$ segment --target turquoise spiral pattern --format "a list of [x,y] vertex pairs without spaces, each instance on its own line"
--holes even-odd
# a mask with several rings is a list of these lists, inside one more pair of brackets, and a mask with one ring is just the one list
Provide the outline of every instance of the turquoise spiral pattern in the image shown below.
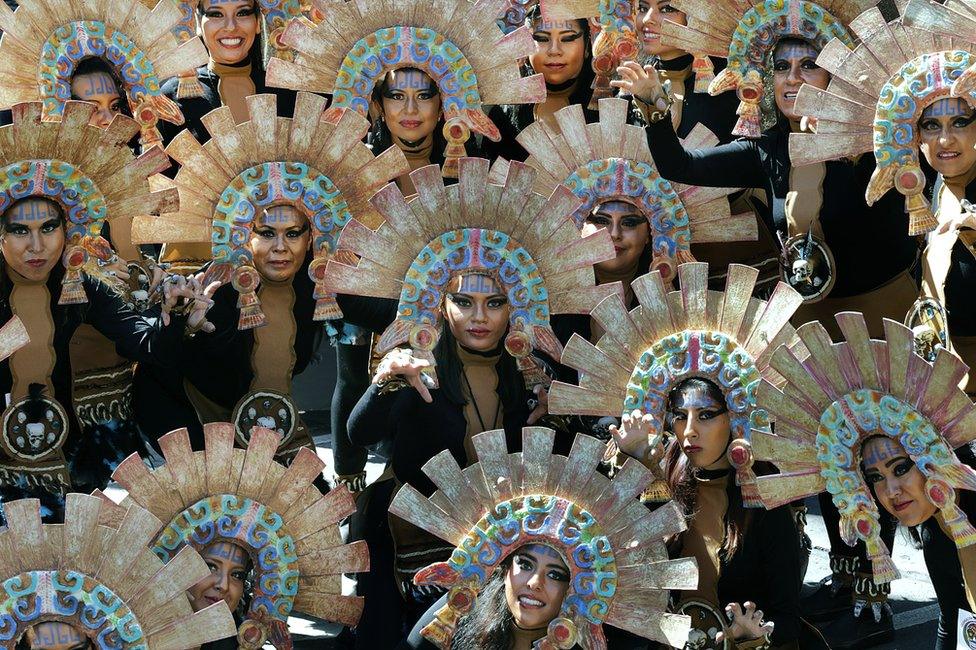
[[0,215],[16,201],[31,197],[46,197],[58,203],[65,212],[67,241],[73,241],[100,232],[102,222],[108,216],[106,199],[91,179],[79,169],[68,163],[56,160],[23,160],[0,168]]
[[[908,61],[882,86],[876,108],[874,123],[874,147],[877,166],[881,169],[894,165],[898,167],[917,164],[919,140],[917,124],[923,110],[935,100],[949,96],[953,82],[967,69],[976,62],[975,56],[961,49],[947,52],[928,53]],[[967,101],[976,102],[976,97],[969,96]]]
[[572,191],[584,203],[571,215],[578,229],[582,229],[585,220],[598,203],[610,200],[624,200],[636,205],[647,218],[651,231],[653,252],[655,256],[674,258],[679,251],[690,251],[691,233],[689,216],[682,202],[670,182],[661,177],[652,163],[614,158],[591,161],[579,168],[563,181],[563,185]]
[[506,292],[511,310],[510,321],[514,329],[548,326],[550,314],[547,292],[538,266],[527,250],[505,233],[486,229],[466,228],[446,232],[426,245],[411,264],[404,278],[398,309],[398,320],[433,326],[438,324],[443,297],[450,279],[467,270],[477,269],[486,271],[497,277]]
[[502,561],[521,546],[533,544],[547,545],[560,552],[570,571],[571,582],[562,604],[561,614],[572,619],[583,618],[595,626],[601,624],[609,612],[611,602],[617,590],[617,568],[610,540],[591,513],[573,502],[557,496],[536,494],[520,497],[499,503],[475,525],[450,557],[449,564],[459,575],[459,582],[483,585]]
[[836,37],[853,49],[854,44],[845,27],[834,17],[817,4],[803,0],[766,0],[745,11],[733,34],[729,49],[728,69],[742,80],[750,71],[762,78],[765,74],[767,55],[782,37],[792,36],[806,40],[819,51],[831,40]]
[[374,87],[388,70],[406,67],[415,67],[425,71],[439,87],[443,112],[448,120],[467,111],[480,111],[482,101],[474,68],[456,45],[442,35],[428,28],[398,26],[378,30],[357,41],[342,61],[333,90],[333,108],[351,108],[366,116]]
[[28,628],[41,622],[54,619],[65,621],[88,637],[99,650],[147,650],[147,639],[134,614],[117,594],[93,578],[74,571],[41,570],[24,573],[5,580],[0,586],[0,642],[11,647]]
[[733,438],[751,439],[751,427],[764,427],[769,417],[764,410],[757,408],[756,391],[761,379],[761,374],[750,354],[729,337],[719,332],[709,331],[684,330],[659,340],[642,353],[628,383],[622,413],[630,413],[636,409],[652,416],[658,431],[663,431],[665,425],[664,416],[670,391],[684,380],[693,377],[701,377],[714,383],[724,394],[730,417],[730,425]]
[[47,117],[61,115],[65,103],[71,97],[70,82],[75,69],[81,60],[90,57],[102,58],[114,67],[125,87],[130,106],[134,111],[147,97],[160,96],[160,81],[155,72],[151,60],[124,34],[99,21],[74,21],[58,27],[43,46],[38,71],[38,80],[43,114]]
[[254,564],[256,574],[248,618],[258,620],[276,619],[284,622],[291,613],[299,584],[298,558],[294,539],[282,531],[282,517],[254,500],[230,494],[221,494],[204,498],[185,509],[166,526],[152,545],[151,550],[166,563],[186,544],[201,552],[213,544],[220,542],[235,543],[248,552]]
[[352,216],[347,203],[333,181],[323,174],[301,162],[268,162],[253,166],[243,171],[229,183],[222,193],[216,207],[212,227],[212,252],[215,263],[229,263],[235,266],[250,264],[252,255],[248,246],[255,220],[263,209],[282,204],[293,205],[308,217],[315,234],[313,245],[315,251],[325,250],[329,255],[336,250],[341,230]]

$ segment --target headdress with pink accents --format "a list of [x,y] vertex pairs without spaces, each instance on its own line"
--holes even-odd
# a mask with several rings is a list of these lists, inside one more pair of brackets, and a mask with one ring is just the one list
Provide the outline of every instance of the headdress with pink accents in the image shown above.
[[[781,39],[790,37],[805,40],[820,52],[834,37],[847,46],[853,47],[854,43],[846,27],[859,13],[877,4],[878,0],[766,0],[760,2],[744,2],[740,0],[675,0],[672,5],[687,16],[687,27],[667,20],[661,31],[661,42],[680,48],[695,55],[696,92],[707,92],[712,95],[735,89],[740,100],[738,112],[740,117],[732,132],[737,135],[755,138],[761,133],[760,105],[765,94],[765,84],[771,83],[769,57]],[[727,67],[716,77],[709,56],[727,58]]]
[[449,560],[421,569],[413,580],[419,585],[436,585],[449,590],[447,601],[421,634],[441,649],[451,648],[459,619],[471,610],[489,578],[519,547],[544,544],[561,556],[571,576],[557,616],[549,624],[540,648],[607,649],[603,623],[673,647],[681,647],[688,640],[690,617],[667,612],[668,590],[695,588],[699,574],[693,558],[669,560],[663,539],[685,529],[684,521],[673,502],[651,512],[636,498],[653,479],[650,472],[636,461],[629,461],[611,481],[597,471],[604,445],[596,438],[578,435],[568,457],[553,454],[554,431],[539,426],[523,429],[521,454],[508,455],[505,430],[486,431],[471,438],[479,461],[462,471],[448,451],[439,453],[423,469],[439,489],[429,500],[406,484],[391,502],[390,512],[457,546]]
[[437,165],[424,167],[409,174],[419,194],[408,202],[395,184],[389,184],[369,201],[386,219],[375,232],[353,218],[343,231],[340,248],[361,258],[355,267],[335,259],[328,263],[324,282],[329,291],[399,299],[397,316],[378,341],[377,352],[382,353],[407,342],[415,356],[429,360],[433,379],[433,350],[441,336],[443,301],[450,281],[462,274],[491,274],[506,294],[511,308],[509,331],[504,341],[506,352],[516,357],[529,385],[543,381],[530,355],[536,349],[558,360],[562,347],[549,324],[552,313],[587,313],[602,297],[621,290],[619,283],[596,286],[592,265],[615,255],[608,234],[602,231],[582,239],[569,217],[581,203],[567,188],[560,186],[547,198],[531,191],[536,172],[522,163],[512,163],[503,184],[489,183],[487,159],[461,158],[458,184],[445,187]]
[[865,542],[876,582],[889,582],[898,576],[888,550],[880,536],[879,513],[860,468],[862,443],[869,437],[881,435],[897,439],[925,477],[926,496],[937,508],[958,547],[976,544],[976,532],[956,503],[955,489],[976,489],[976,471],[960,462],[952,451],[976,437],[976,406],[957,385],[967,372],[965,364],[946,350],[940,350],[932,365],[915,352],[911,329],[888,319],[884,320],[885,340],[871,340],[862,314],[848,311],[835,316],[847,341],[835,344],[819,322],[805,323],[797,332],[810,356],[803,358],[782,347],[772,356],[772,365],[787,381],[780,389],[764,381],[756,393],[775,423],[775,433],[754,431],[752,440],[754,457],[774,463],[782,473],[757,478],[757,491],[768,508],[828,490],[839,512],[842,539],[852,545],[859,539]]
[[665,431],[669,393],[688,378],[704,378],[716,386],[725,397],[731,428],[727,457],[735,469],[745,506],[761,506],[756,494],[751,443],[752,429],[768,429],[768,419],[755,392],[761,379],[780,380],[769,364],[772,353],[780,343],[795,345],[795,332],[788,321],[802,301],[800,295],[785,283],[779,283],[767,303],[751,296],[759,271],[744,265],[730,265],[724,293],[707,289],[708,264],[691,262],[678,267],[679,290],[668,292],[659,271],[638,277],[631,285],[640,305],[629,311],[619,298],[606,298],[591,314],[605,332],[595,346],[576,334],[571,338],[560,361],[580,371],[580,385],[553,382],[549,400],[549,412],[619,417],[637,410],[652,417],[652,447]]

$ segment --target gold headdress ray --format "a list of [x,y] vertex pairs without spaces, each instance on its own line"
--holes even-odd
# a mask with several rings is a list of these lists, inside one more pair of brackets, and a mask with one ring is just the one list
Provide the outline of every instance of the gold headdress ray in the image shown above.
[[[599,122],[587,124],[580,105],[568,106],[554,113],[561,130],[555,133],[540,119],[526,128],[516,138],[529,154],[526,164],[537,170],[533,191],[548,196],[559,184],[567,187],[584,202],[572,217],[579,229],[597,203],[611,199],[627,201],[635,205],[649,222],[653,255],[651,270],[660,270],[666,281],[672,281],[679,263],[695,261],[689,249],[690,243],[730,242],[756,239],[758,235],[753,213],[731,214],[727,196],[735,192],[735,188],[708,188],[671,183],[660,176],[649,150],[644,128],[627,124],[628,101],[616,98],[599,99]],[[711,147],[719,142],[704,126],[697,126],[683,142],[687,148]],[[492,168],[492,181],[503,178],[507,172],[507,162],[501,161]]]
[[343,544],[338,523],[356,510],[352,495],[344,486],[323,496],[313,484],[325,465],[310,449],[302,448],[287,468],[273,460],[281,437],[268,429],[254,428],[247,449],[234,449],[235,426],[228,423],[205,424],[205,450],[193,452],[186,429],[179,429],[159,438],[166,465],[149,470],[136,453],[123,461],[112,475],[130,493],[122,505],[133,502],[149,509],[163,523],[152,529],[151,547],[156,554],[172,563],[187,544],[200,550],[215,542],[231,542],[243,548],[251,557],[256,573],[254,598],[237,635],[242,648],[258,649],[267,641],[279,648],[291,648],[286,621],[292,610],[354,627],[361,615],[363,603],[360,597],[342,595],[341,574],[369,571],[369,559],[365,542]]
[[199,253],[233,271],[233,283],[241,295],[240,328],[253,328],[265,322],[256,293],[259,282],[248,246],[250,233],[263,209],[282,204],[292,205],[308,219],[313,235],[313,259],[308,272],[315,284],[316,321],[342,317],[333,295],[325,291],[322,284],[325,264],[338,249],[341,228],[353,217],[374,228],[383,219],[367,199],[386,183],[410,170],[402,151],[394,146],[376,157],[362,141],[369,127],[368,121],[351,110],[337,111],[330,121],[324,113],[326,98],[308,93],[298,93],[293,118],[278,117],[275,94],[252,95],[246,99],[251,119],[236,125],[228,106],[217,109],[201,118],[212,137],[202,146],[187,129],[175,137],[165,151],[182,166],[174,181],[180,195],[180,212],[160,219],[138,219],[134,225],[133,240],[142,243],[175,243],[210,244]]
[[[46,621],[59,621],[71,625],[97,647],[108,646],[154,650],[181,650],[234,635],[234,619],[223,600],[195,613],[183,592],[211,574],[201,556],[191,548],[185,548],[166,565],[148,548],[161,521],[141,507],[132,507],[122,513],[99,497],[74,493],[67,495],[64,524],[42,524],[38,499],[24,499],[3,504],[7,527],[0,529],[0,615],[7,622],[2,631],[2,644],[12,649],[30,627]],[[63,604],[75,602],[73,614]],[[115,525],[103,524],[110,519]]]
[[[874,152],[877,166],[866,191],[866,201],[871,205],[893,187],[904,195],[910,217],[909,235],[917,235],[932,230],[937,224],[923,193],[926,182],[919,163],[919,137],[917,122],[925,107],[938,99],[949,96],[953,83],[976,59],[976,49],[970,39],[965,42],[931,32],[934,23],[925,19],[938,14],[937,6],[918,0],[912,0],[906,8],[905,18],[887,22],[877,8],[871,9],[850,23],[850,28],[861,40],[853,50],[837,40],[829,42],[816,62],[833,76],[826,91],[805,84],[798,93],[795,106],[798,113],[816,119],[816,133],[796,133],[790,135],[790,156],[794,166]],[[963,94],[976,107],[976,92]]]
[[[611,481],[597,471],[603,452],[603,443],[593,437],[577,436],[568,457],[553,454],[554,431],[541,427],[524,427],[521,453],[507,453],[505,430],[486,431],[471,438],[479,461],[462,470],[448,451],[441,452],[422,468],[438,488],[428,500],[410,485],[404,485],[391,502],[390,512],[457,546],[450,560],[420,570],[414,580],[419,584],[435,584],[449,589],[447,604],[422,633],[440,648],[450,648],[458,618],[471,608],[482,586],[506,557],[525,544],[545,544],[562,554],[571,573],[570,585],[558,617],[548,626],[547,647],[570,648],[577,644],[587,650],[606,649],[602,623],[678,648],[686,642],[691,624],[687,616],[667,613],[668,589],[694,589],[699,575],[694,559],[669,560],[663,539],[685,530],[684,520],[672,502],[651,513],[636,497],[653,479],[648,469],[630,460]],[[577,584],[592,584],[587,593],[578,590]]]
[[976,532],[955,504],[954,488],[976,489],[976,472],[956,460],[952,450],[976,438],[976,406],[957,385],[967,370],[964,363],[944,349],[931,365],[915,352],[911,329],[885,318],[885,340],[871,340],[863,316],[856,312],[841,312],[835,318],[847,341],[834,344],[823,326],[817,321],[803,325],[796,331],[810,354],[805,359],[782,347],[773,354],[771,364],[787,381],[780,389],[764,381],[757,390],[758,397],[775,423],[775,434],[754,430],[752,441],[755,458],[769,461],[780,467],[782,473],[757,478],[758,493],[768,508],[828,490],[840,512],[841,537],[850,545],[860,539],[865,542],[876,582],[889,582],[898,575],[879,533],[880,527],[876,504],[860,472],[861,443],[872,435],[886,435],[899,441],[926,477],[926,495],[940,508],[959,547],[976,543]]
[[771,357],[779,344],[796,345],[796,333],[788,321],[803,299],[785,283],[778,283],[767,303],[751,296],[759,272],[751,267],[736,264],[730,265],[724,293],[707,289],[708,267],[707,263],[686,263],[678,267],[679,290],[669,292],[659,271],[639,277],[631,284],[640,305],[629,312],[619,297],[608,297],[591,314],[606,332],[595,346],[576,334],[566,346],[561,362],[580,371],[580,386],[554,381],[549,400],[549,412],[619,417],[636,409],[653,417],[654,437],[664,432],[669,392],[687,378],[700,377],[711,381],[725,395],[733,438],[727,453],[742,488],[744,502],[750,506],[760,505],[754,488],[753,455],[750,443],[752,427],[769,429],[762,401],[757,399],[756,390],[762,377],[777,382],[782,380],[770,366]]
[[194,67],[207,64],[208,55],[203,42],[195,37],[180,44],[170,32],[180,22],[180,12],[173,0],[160,0],[152,9],[134,0],[88,0],[81,2],[66,0],[33,0],[20,3],[15,12],[4,3],[0,8],[0,80],[0,106],[8,107],[23,102],[42,101],[44,119],[57,118],[71,96],[70,81],[77,64],[86,58],[97,57],[114,67],[123,85],[132,114],[141,127],[144,147],[154,144],[161,140],[156,124],[159,118],[175,124],[183,124],[183,115],[176,104],[159,92],[162,82],[190,65]]

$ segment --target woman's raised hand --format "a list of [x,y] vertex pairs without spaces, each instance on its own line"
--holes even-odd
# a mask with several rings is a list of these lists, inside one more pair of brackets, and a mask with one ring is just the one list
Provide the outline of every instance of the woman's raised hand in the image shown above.
[[644,459],[650,449],[653,417],[636,409],[629,414],[625,413],[622,417],[620,426],[610,425],[609,430],[620,451],[627,455],[637,459]]
[[428,403],[433,401],[428,387],[425,383],[422,374],[423,370],[431,365],[427,360],[419,359],[412,356],[409,351],[397,348],[387,353],[381,361],[373,378],[373,383],[391,380],[394,376],[399,376],[416,389],[424,401]]
[[629,94],[641,101],[661,111],[667,110],[668,106],[667,97],[657,71],[651,66],[642,66],[634,61],[627,61],[617,68],[618,79],[610,80],[610,85],[620,89],[623,94]]
[[[725,610],[732,623],[728,626],[728,633],[732,635],[733,639],[746,641],[770,635],[775,627],[773,622],[763,622],[763,612],[757,609],[755,602],[747,601],[744,608],[737,603],[732,603],[726,606]],[[715,639],[721,643],[725,637],[725,633],[719,633]]]

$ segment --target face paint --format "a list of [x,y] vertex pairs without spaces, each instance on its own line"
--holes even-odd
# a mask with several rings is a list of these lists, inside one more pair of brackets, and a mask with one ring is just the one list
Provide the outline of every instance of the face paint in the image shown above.
[[7,264],[16,272],[26,278],[37,281],[46,279],[54,267],[60,260],[65,244],[65,230],[63,224],[63,218],[59,209],[52,201],[37,196],[19,202],[10,208],[3,216],[3,233],[0,239],[0,250]]
[[545,82],[551,86],[567,84],[579,76],[586,57],[586,44],[580,24],[576,21],[542,21],[536,22],[532,32],[535,43],[535,52],[529,56],[529,62],[534,71],[544,74]]
[[703,410],[709,410],[719,412],[724,412],[728,410],[727,405],[723,402],[718,402],[709,392],[702,388],[696,388],[687,389],[680,391],[676,397],[674,407],[686,410],[692,409]]
[[505,593],[507,605],[517,627],[524,630],[545,630],[551,621],[558,615],[569,587],[571,577],[565,561],[560,554],[549,546],[534,544],[524,546],[515,551],[511,565],[505,575]]
[[976,112],[963,98],[941,98],[925,108],[918,122],[918,129],[920,140],[920,150],[930,165],[947,179],[952,179],[965,176],[976,166]]
[[88,639],[77,629],[73,626],[59,621],[50,621],[36,625],[32,628],[33,638],[29,648],[33,650],[73,650],[90,647]]
[[282,282],[292,279],[301,267],[311,243],[310,223],[307,218],[294,207],[289,205],[279,205],[266,209],[253,229],[249,247],[251,251],[254,265],[263,278],[277,282]]
[[422,71],[414,69],[402,69],[390,71],[390,77],[387,87],[387,91],[404,90],[410,89],[417,90],[430,90],[436,94],[439,89],[430,77]]
[[51,219],[55,219],[60,220],[60,214],[55,205],[48,201],[40,200],[34,200],[32,201],[23,201],[15,205],[10,212],[9,220],[12,222],[28,223],[42,222]]
[[693,467],[701,469],[722,469],[730,467],[726,452],[731,439],[731,425],[727,406],[723,400],[719,401],[706,387],[690,384],[681,388],[676,394],[672,394],[668,410],[668,425],[674,434],[681,449]]
[[241,566],[245,566],[248,558],[247,554],[242,548],[235,544],[225,543],[211,545],[204,553],[204,558],[215,559],[223,559],[232,562]]
[[199,611],[221,600],[225,601],[231,611],[236,611],[244,592],[244,585],[250,565],[250,559],[245,550],[236,544],[229,542],[217,542],[204,549],[201,555],[211,572],[209,576],[192,587],[187,593],[194,611]]
[[447,324],[456,340],[465,348],[481,352],[487,352],[496,349],[508,327],[511,310],[507,296],[499,286],[495,279],[482,273],[468,273],[456,277],[448,284],[451,288],[444,301],[444,314]]
[[534,31],[539,32],[547,32],[558,31],[575,32],[582,35],[578,25],[575,21],[569,20],[545,21],[541,20],[536,22]]
[[871,444],[864,445],[862,460],[865,466],[871,466],[885,463],[889,460],[899,455],[905,455],[904,451],[898,443],[886,436],[871,438]]
[[531,544],[522,547],[522,549],[533,554],[562,562],[565,562],[561,554],[550,546],[541,544]]
[[493,278],[486,275],[474,273],[464,275],[460,276],[459,283],[457,291],[461,293],[481,293],[492,294],[503,293]]
[[381,100],[384,119],[395,141],[403,144],[405,149],[415,149],[421,146],[433,133],[441,116],[441,100],[438,87],[428,74],[420,70],[410,68],[391,71],[384,82]]
[[615,250],[615,257],[594,265],[598,273],[617,276],[630,270],[635,270],[635,276],[643,271],[636,268],[641,256],[650,242],[650,226],[647,220],[637,207],[629,202],[613,200],[598,204],[584,222],[581,232],[584,238],[602,229],[609,233]]
[[775,49],[773,62],[774,94],[777,108],[788,120],[799,121],[802,117],[795,112],[795,100],[800,87],[805,83],[824,90],[830,82],[830,74],[815,63],[819,53],[810,43],[791,41],[782,41]]
[[943,98],[933,103],[924,109],[922,114],[922,118],[937,117],[947,116],[951,117],[959,115],[971,115],[973,111],[965,100],[961,98]]
[[898,441],[885,435],[870,437],[862,446],[862,470],[865,481],[869,484],[882,507],[897,518],[900,523],[907,526],[915,526],[927,520],[937,512],[937,508],[928,498],[926,491],[926,478]]

